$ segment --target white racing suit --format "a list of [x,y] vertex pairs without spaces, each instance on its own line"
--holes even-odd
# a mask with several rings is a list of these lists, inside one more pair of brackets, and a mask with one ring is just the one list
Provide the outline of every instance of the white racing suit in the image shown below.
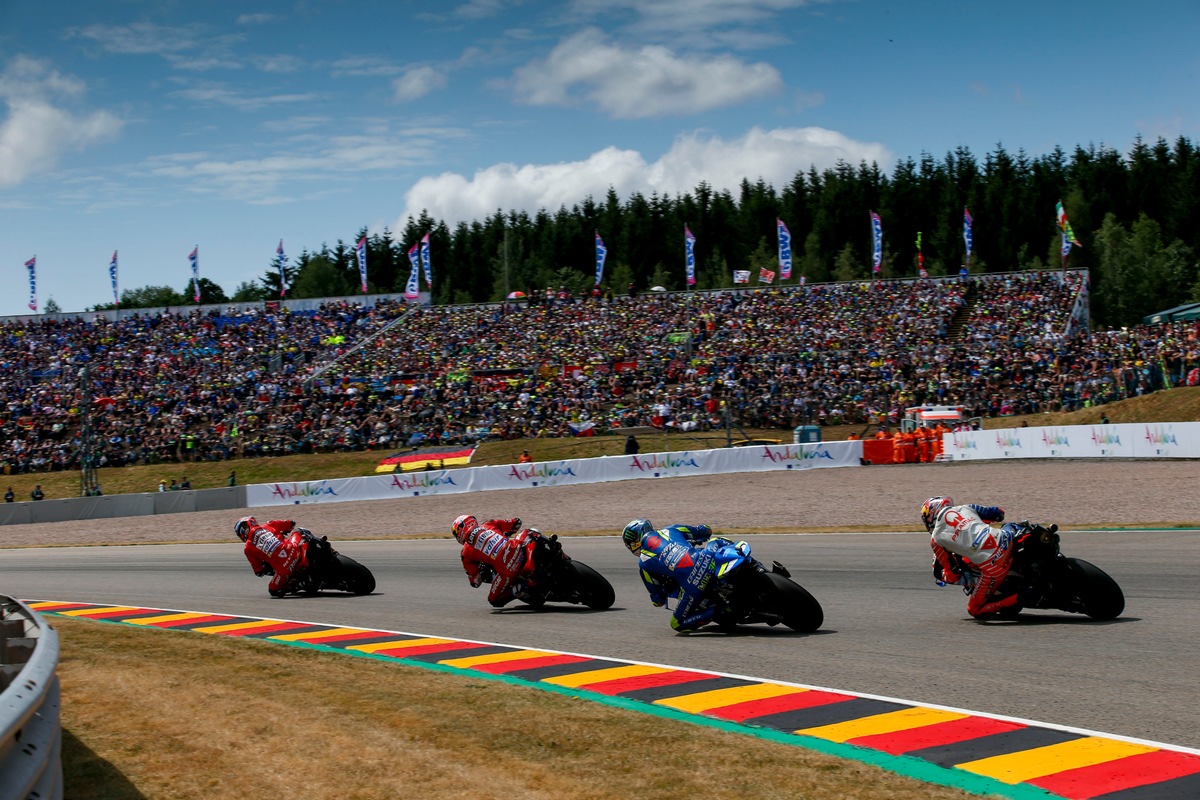
[[1012,562],[1013,529],[1009,525],[996,530],[987,522],[1003,522],[1004,512],[999,507],[971,504],[948,507],[938,514],[931,532],[931,546],[934,552],[934,569],[944,583],[957,584],[964,580],[961,565],[956,563],[953,555],[963,559],[980,572],[979,580],[970,590],[967,611],[974,617],[993,613],[1017,604],[1017,594],[993,599],[993,593],[1008,574]]

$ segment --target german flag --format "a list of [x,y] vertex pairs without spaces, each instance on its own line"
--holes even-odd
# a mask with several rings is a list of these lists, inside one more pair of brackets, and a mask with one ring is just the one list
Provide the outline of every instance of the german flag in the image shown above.
[[469,464],[477,446],[473,445],[466,447],[453,445],[440,447],[421,448],[399,452],[381,460],[375,470],[376,473],[391,473],[399,469],[404,472],[425,469],[440,469],[445,467]]

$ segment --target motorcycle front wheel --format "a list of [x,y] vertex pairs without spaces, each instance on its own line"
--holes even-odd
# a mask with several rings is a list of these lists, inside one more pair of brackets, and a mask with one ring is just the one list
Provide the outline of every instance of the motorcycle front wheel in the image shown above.
[[575,560],[570,560],[566,565],[567,569],[563,579],[571,585],[578,602],[594,610],[605,610],[611,607],[615,601],[615,592],[608,580],[595,570],[585,564]]
[[764,573],[771,585],[771,597],[776,611],[785,625],[799,632],[811,632],[820,628],[823,623],[823,610],[818,601],[805,589],[795,582],[776,573]]
[[334,582],[336,587],[355,595],[365,595],[370,594],[376,589],[376,581],[370,570],[353,559],[338,553],[336,557],[337,563],[337,578]]
[[1125,604],[1123,593],[1116,581],[1102,570],[1089,562],[1075,558],[1067,558],[1072,585],[1071,592],[1079,601],[1085,614],[1093,619],[1104,620],[1113,620],[1123,612]]

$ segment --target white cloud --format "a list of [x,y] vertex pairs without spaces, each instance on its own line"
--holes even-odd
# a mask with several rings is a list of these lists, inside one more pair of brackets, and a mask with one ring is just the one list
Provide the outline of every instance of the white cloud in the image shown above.
[[800,7],[824,3],[829,0],[572,0],[570,11],[581,18],[592,17],[608,20],[624,12],[633,15],[634,20],[623,28],[627,32],[641,37],[659,40],[684,41],[691,45],[703,46],[724,45],[747,49],[777,45],[786,40],[786,31],[781,29],[771,32],[770,22],[778,13]]
[[498,209],[535,211],[573,205],[589,195],[600,199],[611,187],[624,199],[634,192],[678,195],[692,190],[703,180],[718,190],[736,190],[743,179],[763,179],[779,188],[813,165],[820,171],[842,160],[855,164],[863,160],[889,167],[893,156],[882,144],[857,142],[837,132],[819,128],[793,128],[765,130],[756,127],[733,141],[699,134],[682,135],[662,158],[650,164],[636,151],[608,147],[580,161],[540,165],[499,164],[477,171],[472,178],[450,172],[420,179],[406,195],[406,209],[392,229],[401,230],[409,217],[418,217],[422,210],[449,224],[486,218]]
[[17,185],[31,175],[53,168],[65,151],[83,149],[97,142],[116,137],[124,123],[108,111],[75,112],[56,103],[80,97],[86,88],[79,79],[53,71],[46,62],[20,56],[12,60],[0,76],[0,98],[7,107],[7,112],[0,120],[0,186]]
[[625,47],[609,42],[600,30],[589,28],[564,40],[544,59],[519,68],[514,74],[514,87],[517,100],[534,105],[575,105],[584,102],[593,104],[612,117],[624,119],[695,113],[731,105],[778,91],[784,85],[777,69],[765,63],[748,64],[729,55],[711,57],[679,56],[664,46]]
[[252,25],[265,24],[274,20],[275,16],[268,13],[240,14],[237,19],[237,24],[242,25]]
[[408,102],[420,98],[433,91],[443,88],[446,84],[446,74],[430,66],[422,66],[409,69],[402,75],[393,81],[394,97],[397,102]]

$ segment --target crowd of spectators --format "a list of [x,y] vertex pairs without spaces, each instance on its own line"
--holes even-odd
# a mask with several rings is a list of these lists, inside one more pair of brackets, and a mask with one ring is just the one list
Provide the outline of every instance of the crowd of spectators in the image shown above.
[[801,424],[885,423],[905,407],[927,403],[962,404],[979,416],[1071,410],[1198,380],[1200,344],[1195,322],[1091,333],[1071,319],[1086,292],[1082,273],[1045,272],[975,277],[965,280],[853,283],[732,291],[592,296],[578,301],[552,292],[534,302],[412,309],[396,302],[329,304],[309,313],[263,308],[245,312],[122,314],[119,319],[23,321],[0,323],[0,463],[9,473],[78,468],[85,421],[96,466],[267,456],[319,451],[380,449],[507,438],[568,436],[588,427],[594,432],[651,425],[685,431],[735,425],[789,429]]

